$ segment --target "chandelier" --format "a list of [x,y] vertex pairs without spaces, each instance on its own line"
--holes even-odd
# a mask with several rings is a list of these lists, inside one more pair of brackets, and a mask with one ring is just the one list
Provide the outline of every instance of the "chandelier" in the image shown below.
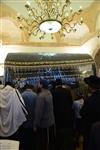
[[33,6],[27,1],[25,5],[26,11],[27,9],[27,15],[29,16],[25,17],[23,16],[18,13],[17,18],[19,22],[19,25],[20,29],[24,30],[30,37],[32,35],[37,36],[39,33],[40,37],[38,38],[43,39],[44,39],[46,34],[50,34],[52,39],[54,38],[54,34],[57,33],[62,37],[63,36],[65,36],[65,33],[69,33],[73,31],[74,32],[77,30],[76,27],[77,24],[81,25],[83,22],[83,18],[78,16],[81,14],[82,10],[81,5],[78,11],[74,11],[70,5],[72,5],[71,4],[70,0],[64,0],[66,1],[58,0],[34,0],[33,2]]

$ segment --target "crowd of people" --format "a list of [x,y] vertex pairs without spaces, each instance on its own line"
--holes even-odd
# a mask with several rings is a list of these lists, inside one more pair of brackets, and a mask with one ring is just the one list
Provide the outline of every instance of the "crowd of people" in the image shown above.
[[77,94],[77,99],[73,100],[72,92],[70,87],[63,84],[61,79],[56,79],[56,81],[53,81],[50,89],[47,79],[40,79],[40,80],[35,88],[31,84],[26,84],[21,92],[13,86],[11,82],[6,82],[4,86],[0,81],[0,139],[7,139],[16,140],[20,141],[20,150],[75,150],[79,145],[79,139],[81,135],[83,138],[83,150],[100,150],[100,78],[96,76],[92,75],[84,79],[84,82],[88,85],[88,89],[91,94],[85,100],[83,94]]

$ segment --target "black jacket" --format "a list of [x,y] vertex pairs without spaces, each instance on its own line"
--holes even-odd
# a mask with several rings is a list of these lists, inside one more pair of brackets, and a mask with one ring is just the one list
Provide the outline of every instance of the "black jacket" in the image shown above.
[[92,126],[92,127],[90,135],[89,140],[88,150],[100,150],[100,122],[96,123]]
[[92,93],[92,94],[87,100],[84,104],[80,112],[81,116],[82,116],[83,124],[83,129],[84,133],[88,134],[91,128],[92,124],[97,122],[100,121],[100,92],[98,89],[96,92]]
[[72,106],[73,104],[71,92],[70,90],[64,87],[60,86],[58,86],[58,88],[57,86],[53,92],[52,91],[53,95],[53,99],[54,111],[55,118],[56,128],[61,128],[59,129],[64,128],[69,128],[73,126],[73,113]]

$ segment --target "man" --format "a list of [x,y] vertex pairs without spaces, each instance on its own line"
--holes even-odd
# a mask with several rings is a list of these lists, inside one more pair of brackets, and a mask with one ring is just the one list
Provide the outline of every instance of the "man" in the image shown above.
[[82,95],[80,94],[76,95],[78,96],[76,100],[75,99],[73,103],[74,115],[75,119],[74,123],[75,129],[75,140],[76,138],[75,142],[76,141],[75,145],[77,146],[75,147],[79,147],[79,140],[82,133],[81,129],[82,131],[82,118],[80,114],[80,110],[82,107],[84,103],[84,100]]
[[33,133],[33,129],[34,115],[35,107],[37,96],[37,95],[33,90],[33,86],[28,84],[26,84],[24,88],[25,89],[22,94],[22,98],[23,97],[27,112],[28,112],[27,119],[27,120],[23,125],[23,139],[22,137],[23,141],[23,149],[25,150],[29,150],[27,149],[32,150],[34,149],[35,150],[35,134]]
[[54,126],[55,120],[54,122],[53,106],[52,95],[50,91],[48,89],[48,82],[46,80],[42,79],[41,81],[40,79],[38,86],[40,93],[38,95],[36,103],[35,112],[34,128],[34,131],[38,132],[37,133],[37,150],[51,150],[55,149],[53,148],[54,144],[53,141],[54,143]]
[[62,81],[61,79],[56,79],[55,88],[53,92],[52,91],[53,96],[54,112],[55,117],[56,133],[56,150],[62,150],[60,149],[67,150],[65,149],[72,150],[73,150],[73,113],[72,106],[73,104],[71,92],[69,87],[63,86]]
[[[20,128],[23,123],[24,122],[26,121],[26,117],[24,112],[26,112],[27,114],[27,112],[24,107],[24,102],[21,95],[18,91],[17,89],[13,88],[11,83],[10,82],[6,82],[5,84],[5,88],[1,89],[0,92],[0,136],[1,140],[3,138],[15,140],[20,140]],[[18,93],[18,95],[16,94]],[[17,96],[19,95],[19,97]],[[20,97],[20,101],[19,99]],[[17,90],[17,93],[16,92]]]
[[99,121],[100,121],[100,78],[96,76],[92,75],[84,79],[85,82],[88,86],[91,93],[91,96],[88,97],[83,106],[80,112],[81,116],[82,116],[83,123],[83,127],[84,143],[84,150],[87,150],[88,138],[88,137],[90,133],[91,126],[95,123]]

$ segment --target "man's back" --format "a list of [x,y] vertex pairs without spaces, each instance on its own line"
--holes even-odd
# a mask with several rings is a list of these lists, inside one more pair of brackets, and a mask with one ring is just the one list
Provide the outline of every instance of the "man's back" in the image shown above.
[[43,89],[42,92],[39,93],[36,104],[35,113],[35,123],[40,127],[46,128],[47,127],[52,126],[50,125],[54,124],[54,120],[53,107],[52,96],[51,92],[47,89]]
[[100,122],[96,122],[98,123],[95,123],[92,127],[89,140],[88,150],[100,150]]
[[37,95],[37,94],[30,89],[26,89],[22,94],[23,99],[24,99],[25,104],[28,114],[27,119],[28,117],[28,121],[24,124],[26,127],[33,127],[32,123],[33,125],[34,115],[35,106]]
[[61,128],[71,127],[72,123],[73,114],[72,111],[72,104],[73,104],[72,100],[72,96],[70,90],[64,87],[60,86],[59,86],[57,87],[56,87],[53,93],[53,97],[54,111],[55,117],[56,127]]

